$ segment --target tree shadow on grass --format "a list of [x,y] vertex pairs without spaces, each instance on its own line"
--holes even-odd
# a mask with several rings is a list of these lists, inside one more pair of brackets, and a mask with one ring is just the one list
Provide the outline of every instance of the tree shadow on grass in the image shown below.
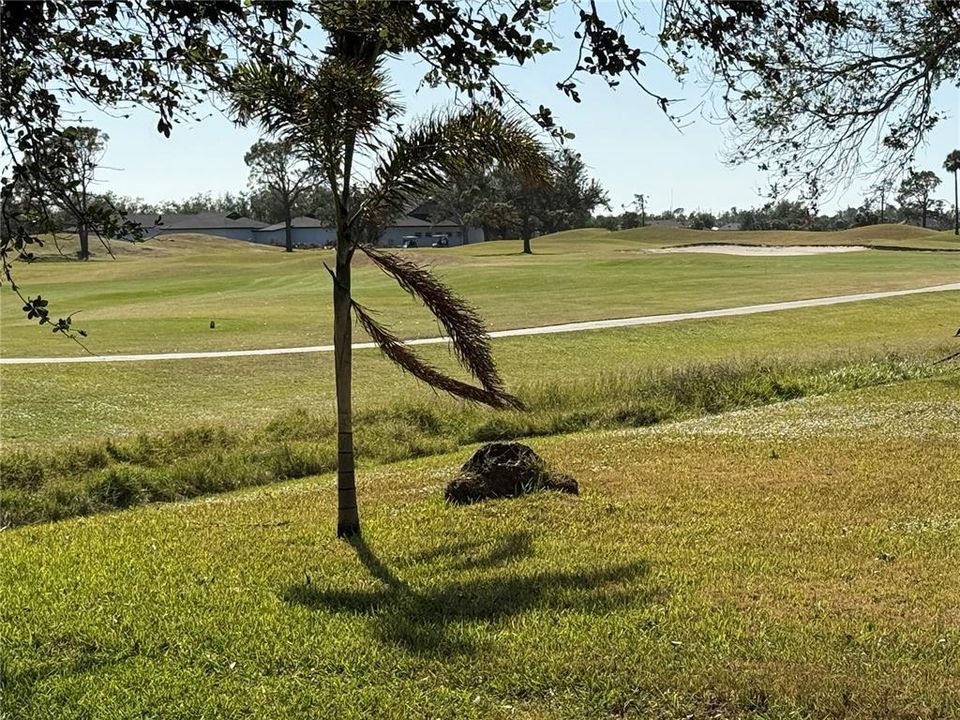
[[[414,653],[445,655],[473,652],[478,644],[469,638],[465,626],[502,621],[535,609],[569,610],[598,614],[610,612],[627,604],[645,602],[657,593],[646,587],[637,587],[635,581],[648,573],[648,562],[641,561],[574,572],[554,571],[519,572],[507,570],[493,576],[456,580],[437,587],[417,588],[410,586],[379,558],[361,538],[351,541],[360,561],[382,587],[372,590],[354,590],[322,587],[300,583],[288,587],[283,596],[286,602],[313,609],[367,616],[373,619],[377,635],[385,642],[398,645]],[[460,543],[419,555],[423,562],[432,562],[443,557],[467,554],[467,558],[446,567],[461,571],[489,570],[533,554],[532,539],[528,533],[516,533],[506,538],[480,557],[469,557],[482,543]]]
[[512,533],[499,541],[491,548],[482,554],[479,553],[491,543],[478,540],[461,542],[450,545],[440,546],[435,549],[416,554],[411,558],[412,564],[421,564],[449,558],[455,559],[450,566],[456,570],[486,569],[500,566],[513,561],[533,556],[533,535],[529,532],[524,531]]

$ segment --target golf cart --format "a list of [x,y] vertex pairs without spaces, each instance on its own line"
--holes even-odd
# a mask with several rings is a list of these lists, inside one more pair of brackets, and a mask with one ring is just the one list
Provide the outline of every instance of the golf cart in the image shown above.
[[418,244],[417,242],[418,238],[412,235],[402,237],[402,248],[417,248]]
[[449,247],[449,236],[445,234],[440,234],[432,236],[437,239],[432,243],[431,247],[436,248],[444,248]]

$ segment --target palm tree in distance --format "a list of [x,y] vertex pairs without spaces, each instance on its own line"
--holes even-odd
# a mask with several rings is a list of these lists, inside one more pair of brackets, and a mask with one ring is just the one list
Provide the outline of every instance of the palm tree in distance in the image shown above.
[[[338,537],[351,537],[361,533],[357,503],[352,422],[352,328],[353,316],[389,359],[420,380],[454,396],[500,408],[521,407],[518,399],[508,393],[496,369],[485,327],[477,312],[431,273],[410,260],[373,247],[384,228],[413,203],[423,200],[443,183],[481,165],[495,163],[537,182],[546,180],[549,160],[536,136],[517,118],[486,104],[435,114],[403,130],[394,120],[402,110],[390,88],[382,65],[386,54],[403,50],[402,23],[391,23],[391,14],[405,12],[403,3],[330,4],[318,11],[329,41],[323,59],[310,71],[287,65],[242,65],[235,73],[228,102],[238,122],[255,121],[274,136],[293,145],[304,159],[318,168],[333,194],[337,236],[335,267],[327,268],[333,280],[334,350],[337,417]],[[450,338],[457,361],[477,380],[477,386],[449,377],[421,359],[352,297],[351,262],[357,249],[434,314]],[[358,168],[373,169],[361,178]]]
[[960,149],[950,151],[944,162],[943,166],[946,171],[952,173],[954,177],[955,192],[954,195],[954,205],[955,235],[960,235],[960,205],[958,205],[958,172],[960,172]]

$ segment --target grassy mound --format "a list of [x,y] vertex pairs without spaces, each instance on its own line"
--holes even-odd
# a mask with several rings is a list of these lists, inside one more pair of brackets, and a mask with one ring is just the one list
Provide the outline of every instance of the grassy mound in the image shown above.
[[883,224],[836,231],[716,231],[654,226],[624,230],[609,234],[610,239],[628,240],[654,246],[669,246],[690,244],[721,243],[756,245],[843,245],[896,246],[919,249],[949,249],[953,247],[960,247],[958,243],[948,244],[940,233],[910,225]]
[[[137,242],[114,240],[104,243],[94,237],[90,238],[89,247],[93,261],[115,258],[165,257],[213,252],[242,253],[253,253],[278,252],[277,248],[223,237],[196,233],[171,233],[156,236]],[[43,246],[34,245],[31,249],[38,262],[61,261],[78,261],[76,255],[79,250],[79,238],[76,234],[42,235]]]

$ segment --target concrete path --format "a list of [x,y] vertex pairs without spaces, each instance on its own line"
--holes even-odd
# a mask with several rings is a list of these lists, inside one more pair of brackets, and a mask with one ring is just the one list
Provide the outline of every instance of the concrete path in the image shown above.
[[[495,331],[489,334],[494,338],[514,337],[565,333],[666,323],[680,321],[744,315],[832,305],[935,292],[960,291],[960,282],[912,289],[864,293],[700,311],[583,322]],[[128,362],[240,357],[332,352],[333,345],[228,351],[182,352],[143,354],[90,355],[71,357],[0,358],[0,365],[53,364],[112,362]],[[410,340],[405,343],[412,346],[447,343],[446,336]],[[353,344],[354,349],[371,349],[377,347],[371,342]]]

